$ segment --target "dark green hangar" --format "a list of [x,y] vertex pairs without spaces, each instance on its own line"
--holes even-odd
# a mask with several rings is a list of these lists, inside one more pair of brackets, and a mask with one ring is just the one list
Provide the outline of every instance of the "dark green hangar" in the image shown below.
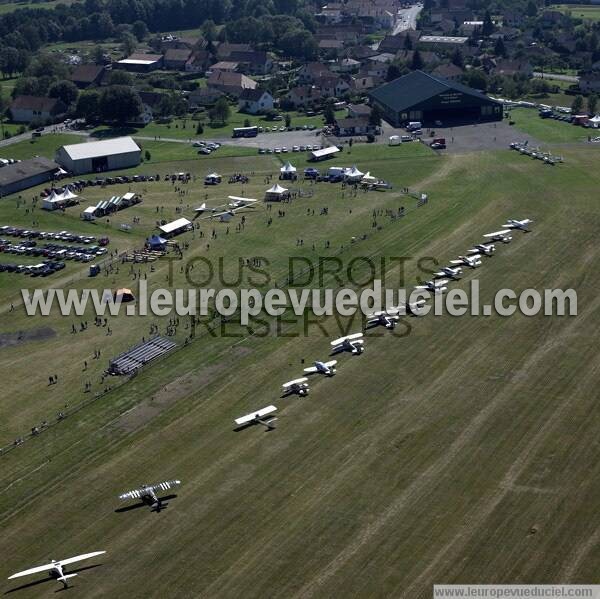
[[480,122],[502,120],[503,108],[501,103],[472,88],[419,71],[415,71],[381,86],[370,93],[371,103],[379,107],[385,120],[395,127],[401,127],[410,122],[421,122],[426,126],[433,126],[437,120],[447,124],[470,124]]

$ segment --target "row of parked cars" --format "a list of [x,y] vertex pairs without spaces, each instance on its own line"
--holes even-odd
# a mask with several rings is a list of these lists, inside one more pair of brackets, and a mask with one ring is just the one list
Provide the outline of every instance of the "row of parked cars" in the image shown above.
[[221,147],[221,143],[215,142],[197,141],[192,144],[194,148],[195,147],[199,148],[198,154],[208,155],[217,150]]
[[[24,238],[29,239],[42,239],[71,242],[82,243],[87,245],[96,242],[96,237],[88,235],[79,235],[71,233],[67,231],[55,232],[49,232],[32,230],[5,225],[0,227],[0,235]],[[109,241],[107,236],[98,240],[98,245],[103,246],[108,245]]]
[[0,251],[11,254],[36,256],[60,260],[69,259],[85,262],[89,262],[96,257],[106,253],[107,249],[98,245],[88,246],[65,246],[61,244],[52,243],[48,243],[38,246],[36,241],[29,240],[18,243],[14,243],[8,240],[0,238]]
[[311,151],[321,149],[321,145],[312,145],[308,144],[299,146],[295,145],[288,149],[286,146],[281,147],[269,148],[259,148],[258,153],[261,154],[276,154],[292,152],[298,152]]
[[40,276],[43,277],[49,276],[62,269],[65,268],[65,263],[51,260],[45,260],[44,262],[34,265],[20,265],[0,263],[0,272],[18,273],[36,277]]

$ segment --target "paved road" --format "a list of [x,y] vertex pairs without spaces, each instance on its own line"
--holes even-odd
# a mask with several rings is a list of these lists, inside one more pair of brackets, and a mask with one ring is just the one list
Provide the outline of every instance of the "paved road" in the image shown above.
[[572,83],[579,83],[579,77],[577,76],[558,74],[543,72],[545,73],[539,72],[533,72],[533,76],[536,78],[561,81]]
[[403,31],[410,29],[415,30],[418,16],[423,7],[421,3],[417,3],[406,9],[399,9],[397,15],[394,27],[392,31],[392,35],[396,35]]

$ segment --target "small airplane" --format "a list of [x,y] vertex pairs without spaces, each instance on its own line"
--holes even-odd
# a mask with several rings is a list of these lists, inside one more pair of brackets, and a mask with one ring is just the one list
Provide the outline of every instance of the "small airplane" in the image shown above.
[[482,236],[489,239],[493,242],[498,242],[509,243],[512,239],[512,235],[510,235],[511,231],[510,229],[504,229],[502,230],[486,234]]
[[31,568],[30,569],[19,572],[8,577],[9,580],[37,573],[48,571],[50,576],[63,584],[64,588],[68,588],[67,579],[77,576],[77,573],[65,574],[64,570],[64,566],[74,563],[92,558],[107,552],[105,551],[98,551],[80,555],[62,560],[53,560],[48,564]]
[[235,422],[238,428],[244,428],[252,425],[259,424],[265,426],[268,431],[275,429],[274,423],[278,418],[269,416],[274,413],[277,409],[275,406],[271,405],[254,412],[235,419]]
[[158,512],[163,508],[163,503],[156,493],[158,491],[166,491],[181,484],[181,480],[173,480],[169,481],[165,481],[154,485],[148,485],[144,484],[139,488],[119,495],[119,500],[130,500],[137,499],[150,506],[152,510]]
[[465,256],[459,256],[458,259],[449,261],[453,264],[462,265],[467,266],[473,269],[482,264],[480,258],[480,254],[472,254]]
[[250,207],[258,200],[253,199],[235,196],[228,196],[229,201],[229,207],[234,208]]
[[335,340],[330,343],[332,347],[332,353],[338,353],[344,351],[348,351],[355,355],[359,355],[363,353],[365,349],[364,344],[363,333],[356,333],[354,334],[348,335]]
[[194,212],[201,214],[207,210],[207,207],[205,202],[198,207],[194,209]]
[[478,244],[466,252],[471,255],[476,254],[480,254],[483,256],[491,257],[496,249],[494,243],[486,243],[482,244]]
[[447,284],[449,281],[449,279],[437,279],[428,281],[422,285],[416,286],[415,289],[419,289],[426,290],[432,293],[436,294],[440,294],[444,292],[448,289]]
[[441,268],[438,272],[434,273],[434,278],[438,278],[447,277],[452,280],[459,280],[460,278],[459,276],[462,272],[462,267],[458,266],[454,267],[445,267]]
[[397,308],[398,312],[405,315],[409,314],[414,316],[418,316],[420,312],[426,303],[426,299],[422,298],[414,302],[401,302]]
[[530,232],[530,227],[529,229],[527,225],[533,224],[534,221],[530,219],[526,219],[520,220],[509,219],[503,228],[514,229],[519,229],[525,232]]
[[305,377],[301,377],[303,378],[296,379],[283,384],[282,387],[284,396],[296,394],[303,397],[309,394],[310,390],[309,386],[307,382],[309,380]]
[[314,366],[310,367],[304,369],[304,373],[309,374],[320,373],[330,377],[336,375],[336,368],[337,360],[332,360],[327,362],[315,361]]
[[367,327],[370,327],[380,325],[384,326],[389,329],[395,328],[399,319],[398,312],[400,311],[396,308],[391,308],[387,310],[375,312],[367,316]]

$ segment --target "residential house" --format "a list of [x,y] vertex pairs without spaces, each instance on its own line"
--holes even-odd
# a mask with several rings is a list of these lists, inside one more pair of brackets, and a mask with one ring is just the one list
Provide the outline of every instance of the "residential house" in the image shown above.
[[334,77],[321,77],[315,81],[315,85],[321,89],[321,92],[324,97],[334,97],[338,98],[341,97],[350,90],[350,86],[348,82],[338,77],[332,76]]
[[304,85],[306,86],[298,86],[291,89],[286,96],[286,100],[295,108],[306,108],[313,107],[324,99],[320,89],[314,86]]
[[411,49],[415,48],[421,34],[419,31],[410,30],[406,30],[396,35],[388,34],[380,43],[378,49],[380,53],[388,53],[395,54],[399,51],[407,49]]
[[192,50],[188,48],[178,49],[180,48],[170,48],[165,51],[163,62],[165,68],[173,70],[184,71],[186,67],[186,65],[192,54]]
[[248,44],[238,43],[234,43],[222,42],[217,46],[216,51],[216,56],[218,60],[228,60],[232,52],[252,52],[252,47]]
[[495,67],[492,72],[496,75],[512,76],[516,74],[520,74],[529,77],[533,77],[533,65],[528,61],[524,60],[520,60],[498,59],[497,57]]
[[334,128],[335,135],[341,137],[345,136],[364,135],[371,134],[376,131],[376,127],[370,124],[368,118],[352,118],[348,117],[348,118],[337,119]]
[[207,86],[218,90],[235,97],[238,98],[244,89],[255,89],[258,85],[256,81],[240,73],[221,71],[217,71],[212,73],[211,73],[207,80]]
[[366,118],[368,119],[371,113],[371,107],[365,104],[347,104],[347,116],[350,118]]
[[579,86],[580,90],[584,93],[596,93],[600,92],[600,72],[596,71],[590,71],[580,76],[579,82]]
[[362,73],[360,73],[357,75],[352,77],[350,83],[352,91],[358,93],[368,90],[373,89],[382,83],[384,81],[382,79]]
[[247,74],[255,74],[266,75],[273,69],[273,62],[268,53],[264,51],[244,51],[234,50],[229,55],[228,60],[234,62],[238,62],[240,72]]
[[66,113],[68,107],[59,99],[39,96],[21,95],[15,98],[10,106],[11,117],[14,122],[23,123],[44,123],[57,121],[60,117]]
[[360,62],[351,58],[345,58],[340,60],[339,60],[332,66],[332,70],[336,72],[345,73],[357,72],[361,65]]
[[273,109],[274,104],[274,100],[272,96],[268,91],[256,88],[257,89],[244,89],[240,95],[238,101],[238,107],[239,111],[251,114],[263,114]]
[[83,89],[93,86],[97,86],[100,85],[106,73],[106,69],[104,65],[88,64],[82,64],[75,67],[69,78],[78,88]]
[[310,62],[303,65],[300,69],[298,75],[298,82],[301,84],[314,84],[316,80],[322,77],[331,77],[333,75],[329,68],[321,63],[317,62]]
[[191,37],[187,36],[181,37],[172,34],[162,35],[161,42],[161,48],[164,53],[169,49],[186,49],[193,50],[205,48],[208,42],[201,36],[195,36]]
[[460,82],[464,74],[463,69],[451,63],[440,65],[433,69],[432,74],[437,77],[451,81]]
[[220,61],[212,65],[211,65],[207,72],[208,75],[219,71],[228,72],[236,72],[238,69],[238,63],[230,61]]
[[185,72],[190,73],[204,73],[209,63],[210,57],[210,53],[206,50],[195,50],[187,61],[185,65]]
[[187,97],[189,106],[193,109],[201,107],[211,106],[221,97],[225,94],[221,91],[213,88],[203,87],[204,88],[199,88],[190,92]]

